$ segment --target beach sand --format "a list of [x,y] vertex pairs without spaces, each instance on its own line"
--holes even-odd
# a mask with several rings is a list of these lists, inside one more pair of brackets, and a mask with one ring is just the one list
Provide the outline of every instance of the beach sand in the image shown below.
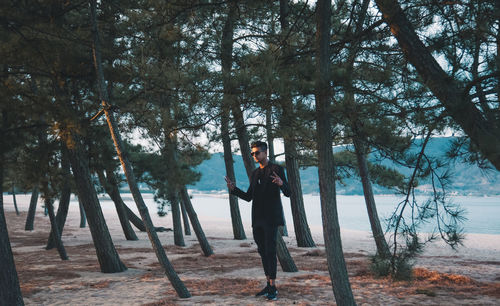
[[[162,232],[158,234],[171,263],[192,295],[189,299],[179,299],[159,264],[146,233],[137,231],[138,241],[126,241],[113,207],[103,207],[105,218],[116,248],[122,260],[128,268],[126,272],[110,274],[101,273],[88,228],[79,228],[80,220],[77,202],[72,202],[62,238],[70,260],[61,261],[56,250],[45,251],[45,247],[50,229],[49,218],[45,217],[39,202],[33,231],[23,231],[30,199],[30,195],[16,195],[20,214],[16,216],[11,196],[4,195],[4,204],[9,234],[25,304],[31,305],[258,305],[262,303],[280,305],[336,305],[326,262],[321,227],[311,228],[317,248],[298,248],[292,233],[293,227],[289,225],[289,236],[284,238],[299,270],[295,273],[285,273],[278,266],[278,279],[279,301],[271,302],[253,296],[266,284],[259,256],[252,238],[250,228],[246,228],[247,240],[233,240],[231,221],[198,216],[204,231],[215,254],[209,257],[203,255],[193,230],[191,236],[185,236],[186,247],[178,247],[173,244],[173,232]],[[429,245],[416,262],[413,281],[407,282],[375,277],[370,270],[370,257],[374,252],[375,247],[369,232],[342,230],[342,244],[353,293],[358,305],[500,305],[500,235],[468,234],[464,246],[455,251],[438,241]],[[154,211],[150,212],[155,226],[172,227],[171,215],[161,218]]]

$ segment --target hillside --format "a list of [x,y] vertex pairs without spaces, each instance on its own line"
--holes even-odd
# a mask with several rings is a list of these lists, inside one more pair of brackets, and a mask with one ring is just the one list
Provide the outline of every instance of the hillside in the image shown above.
[[[462,195],[500,195],[500,172],[495,170],[484,171],[475,165],[471,165],[463,163],[453,163],[449,170],[452,172],[450,193]],[[224,178],[225,172],[224,162],[222,153],[214,153],[210,159],[205,161],[196,168],[202,173],[202,177],[200,181],[193,186],[189,186],[189,188],[203,192],[210,192],[225,191],[226,189]],[[310,167],[301,170],[301,176],[303,192],[307,194],[319,192],[317,169],[316,167]],[[443,138],[432,138],[426,149],[427,154],[434,157],[443,157],[450,145],[453,138]],[[338,194],[354,195],[362,195],[362,187],[357,177],[353,177],[348,179],[343,180],[343,184],[337,182],[337,190]],[[240,155],[234,155],[236,177],[238,185],[243,189],[247,189],[248,183],[242,159]],[[429,193],[433,190],[428,179],[427,181],[420,181],[418,192],[423,193]],[[381,163],[395,169],[404,174],[410,174],[411,170],[396,165],[386,160]],[[389,194],[394,192],[378,185],[373,186],[375,194]],[[417,142],[414,150],[419,150]]]

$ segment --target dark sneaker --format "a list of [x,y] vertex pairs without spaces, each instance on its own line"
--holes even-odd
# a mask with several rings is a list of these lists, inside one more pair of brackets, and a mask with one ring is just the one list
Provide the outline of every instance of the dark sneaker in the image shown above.
[[269,289],[267,296],[268,301],[269,300],[273,300],[271,301],[277,300],[277,298],[278,292],[276,287],[274,286],[270,286]]
[[268,294],[271,287],[268,282],[267,286],[255,295],[257,297],[262,296],[267,297]]

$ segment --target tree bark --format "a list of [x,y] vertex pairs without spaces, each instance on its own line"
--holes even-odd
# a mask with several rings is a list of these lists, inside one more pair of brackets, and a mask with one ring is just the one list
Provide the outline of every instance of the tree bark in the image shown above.
[[384,20],[389,26],[404,54],[407,59],[416,69],[425,84],[446,109],[448,114],[456,121],[483,155],[495,166],[497,170],[500,170],[500,126],[498,119],[492,120],[488,120],[488,115],[483,115],[473,102],[469,92],[465,92],[466,86],[462,83],[447,74],[440,66],[431,53],[425,46],[420,39],[401,8],[397,0],[375,0],[376,4],[383,15]]
[[2,267],[0,270],[0,305],[24,305],[20,287],[19,280],[14,260],[10,242],[8,232],[4,211],[3,195],[4,155],[4,151],[8,146],[4,138],[4,131],[7,127],[6,118],[7,111],[2,110],[2,125],[0,128],[0,262]]
[[181,193],[180,201],[182,217],[184,228],[184,233],[187,237],[187,235],[191,235],[190,225],[189,222],[189,218],[186,211],[186,203]]
[[[61,191],[61,195],[55,220],[56,220],[57,227],[59,232],[59,236],[62,236],[62,234],[69,208],[70,199],[71,195],[71,184],[70,186],[71,176],[70,164],[67,149],[62,144],[61,155],[61,165],[63,173],[64,179],[63,185]],[[55,245],[53,232],[51,230],[47,243],[46,250],[52,249]]]
[[194,230],[203,252],[205,256],[209,256],[213,254],[213,251],[208,242],[201,226],[198,219],[195,211],[190,200],[189,195],[185,186],[183,186],[180,191],[181,198],[185,205],[187,213],[189,217]]
[[126,153],[123,149],[122,142],[114,116],[109,107],[102,66],[99,41],[99,35],[97,27],[97,0],[90,1],[91,19],[91,23],[93,35],[93,52],[94,60],[98,81],[99,94],[113,141],[131,192],[135,201],[157,257],[173,287],[181,298],[187,298],[191,296],[189,292],[182,281],[181,281],[167,257],[152,223],[148,210],[140,193],[131,164]]
[[336,200],[335,181],[335,166],[332,149],[333,140],[330,112],[330,66],[329,50],[331,19],[331,0],[318,0],[316,8],[317,27],[316,40],[316,86],[315,90],[316,110],[316,121],[318,152],[318,168],[323,231],[328,267],[336,303],[340,305],[356,305],[349,281],[342,247]]
[[38,186],[34,186],[32,190],[30,203],[26,221],[25,226],[25,231],[32,231],[34,228],[34,222],[39,193]]
[[[223,78],[223,97],[221,121],[221,132],[224,154],[224,159],[227,177],[232,181],[236,183],[236,178],[235,178],[230,136],[229,133],[229,106],[232,102],[233,96],[233,89],[230,80],[231,74],[232,58],[234,21],[236,17],[236,5],[234,1],[230,1],[226,22],[223,29],[221,43],[221,62]],[[232,223],[234,239],[242,240],[246,239],[246,235],[244,231],[239,209],[238,200],[235,195],[229,194],[229,200]]]
[[86,226],[86,216],[84,207],[79,196],[78,197],[79,206],[80,216],[80,228],[85,228]]
[[121,226],[126,239],[132,241],[139,240],[132,228],[130,224],[125,205],[119,191],[118,182],[112,170],[110,169],[106,169],[106,176],[102,169],[97,171],[98,177],[101,184],[104,188],[106,192],[110,197],[115,205],[116,210],[118,215]]

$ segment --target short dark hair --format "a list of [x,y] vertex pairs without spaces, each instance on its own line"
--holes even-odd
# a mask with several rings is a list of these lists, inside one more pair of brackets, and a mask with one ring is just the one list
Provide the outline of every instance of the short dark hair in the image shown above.
[[251,144],[251,148],[255,148],[254,147],[258,148],[263,151],[266,151],[267,153],[267,143],[265,142],[260,141],[256,141]]

